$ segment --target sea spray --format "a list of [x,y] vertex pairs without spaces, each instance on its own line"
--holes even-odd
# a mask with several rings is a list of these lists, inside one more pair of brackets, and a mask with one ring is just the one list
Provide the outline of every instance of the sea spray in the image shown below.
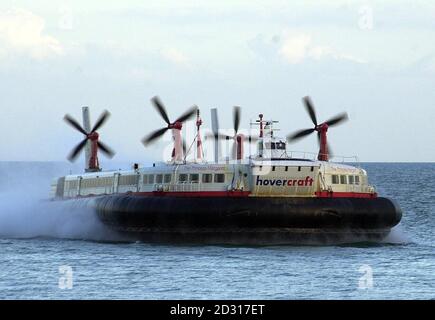
[[382,243],[393,244],[404,244],[411,243],[412,241],[409,237],[404,231],[401,226],[401,224],[399,224],[394,227],[393,227],[388,235],[382,242]]
[[4,178],[0,183],[0,237],[17,238],[48,237],[95,240],[100,241],[115,241],[120,240],[117,236],[101,223],[92,207],[92,198],[85,202],[63,201],[50,201],[49,193],[50,180],[54,177],[64,174],[66,165],[48,163],[26,163],[2,162],[0,166],[0,173]]

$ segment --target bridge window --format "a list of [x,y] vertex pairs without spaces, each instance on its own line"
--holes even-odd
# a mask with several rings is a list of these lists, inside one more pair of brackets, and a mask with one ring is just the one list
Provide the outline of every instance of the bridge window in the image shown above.
[[332,184],[339,184],[339,180],[338,175],[332,175]]
[[178,181],[182,183],[187,182],[187,179],[188,175],[186,174],[179,174],[179,179]]
[[347,184],[347,176],[345,175],[340,175],[340,184]]
[[164,183],[170,183],[171,181],[171,174],[165,174],[164,177]]
[[143,175],[143,184],[148,184],[148,175]]
[[283,142],[277,142],[276,145],[276,149],[283,150],[287,149],[286,148],[286,144]]
[[193,183],[198,183],[199,181],[199,174],[190,174],[189,181]]
[[225,174],[215,174],[214,177],[214,182],[217,183],[224,183],[225,181]]
[[212,174],[203,174],[202,177],[202,182],[205,183],[211,183],[212,181]]
[[360,184],[360,177],[359,176],[355,176],[355,184],[358,185]]
[[348,183],[351,185],[355,184],[354,183],[354,176],[353,175],[349,175],[348,179]]
[[163,181],[163,175],[161,174],[157,174],[156,177],[156,183],[161,184]]

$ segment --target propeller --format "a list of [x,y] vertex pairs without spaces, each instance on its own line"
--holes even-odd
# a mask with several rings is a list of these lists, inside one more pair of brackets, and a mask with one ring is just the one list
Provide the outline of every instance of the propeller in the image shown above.
[[196,105],[193,106],[187,110],[179,117],[173,122],[170,121],[165,108],[159,97],[156,96],[151,99],[153,105],[167,125],[167,126],[160,129],[154,131],[142,139],[142,143],[147,146],[155,140],[165,134],[167,130],[172,129],[181,129],[182,123],[190,119],[195,115],[198,108]]
[[83,140],[73,148],[68,157],[68,160],[72,162],[75,160],[84,148],[89,140],[97,140],[97,147],[106,155],[111,158],[116,154],[110,147],[98,140],[99,136],[97,130],[101,128],[106,122],[110,116],[110,113],[106,110],[104,110],[93,127],[89,133],[80,125],[78,121],[68,114],[64,115],[64,121],[81,133],[86,137]]
[[[299,130],[287,136],[287,140],[290,142],[296,141],[308,135],[309,135],[315,131],[317,131],[318,141],[320,145],[321,139],[321,133],[322,129],[332,127],[337,125],[347,120],[348,120],[348,116],[346,112],[341,113],[326,121],[319,124],[318,123],[314,106],[310,97],[307,96],[303,98],[303,102],[306,109],[314,126],[313,128]],[[329,154],[331,154],[329,144],[327,148]]]
[[[241,108],[238,106],[233,106],[233,125],[234,135],[230,136],[225,134],[219,133],[219,128],[217,116],[217,110],[212,108],[212,133],[206,134],[206,138],[214,138],[217,146],[219,140],[233,140],[234,142],[233,146],[233,150],[236,150],[237,142],[238,144],[237,137],[239,136],[238,131],[240,127],[241,113]],[[252,143],[258,141],[260,137],[252,136],[248,136],[248,142]]]

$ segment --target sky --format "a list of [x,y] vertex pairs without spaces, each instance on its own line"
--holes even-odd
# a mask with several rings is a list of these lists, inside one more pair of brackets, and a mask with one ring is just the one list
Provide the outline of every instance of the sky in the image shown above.
[[[81,120],[81,106],[90,106],[92,122],[106,108],[113,115],[100,131],[102,141],[111,146],[117,153],[112,161],[101,157],[101,162],[118,161],[142,162],[168,160],[171,138],[170,133],[146,149],[139,140],[151,131],[163,127],[164,123],[152,107],[149,99],[158,94],[166,106],[170,117],[174,119],[193,104],[199,105],[204,122],[204,133],[210,126],[210,108],[218,108],[221,129],[232,128],[232,106],[242,106],[242,129],[249,129],[249,122],[263,112],[267,119],[279,120],[279,135],[285,136],[299,129],[310,128],[312,124],[302,105],[301,98],[309,94],[315,105],[319,122],[344,111],[348,113],[350,121],[329,130],[328,137],[335,155],[358,156],[361,161],[419,161],[432,162],[435,158],[435,1],[347,1],[339,0],[317,1],[260,1],[250,0],[192,1],[95,1],[1,0],[0,8],[0,161],[63,161],[82,136],[64,123],[62,119],[66,112]],[[292,150],[317,152],[317,141],[314,135],[289,146]],[[184,125],[189,142],[193,131],[193,121]],[[213,150],[207,143],[209,157]]]

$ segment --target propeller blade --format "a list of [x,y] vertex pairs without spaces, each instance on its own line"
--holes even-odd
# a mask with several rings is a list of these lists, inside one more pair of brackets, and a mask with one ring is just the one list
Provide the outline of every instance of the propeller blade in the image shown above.
[[297,140],[305,136],[310,134],[315,131],[314,127],[313,129],[306,129],[297,131],[294,133],[286,137],[289,142]]
[[218,134],[210,133],[206,133],[205,136],[206,139],[217,139],[222,140],[227,138],[227,135],[219,133]]
[[151,100],[154,106],[157,110],[165,122],[169,125],[170,123],[170,121],[163,104],[157,95],[151,99]]
[[109,147],[105,144],[100,141],[98,141],[98,146],[101,150],[104,153],[110,158],[112,158],[115,154],[115,152]]
[[347,113],[344,112],[336,116],[325,122],[328,126],[333,126],[341,122],[348,120],[348,116]]
[[106,110],[104,110],[102,114],[100,116],[96,123],[92,129],[91,132],[94,132],[98,130],[107,120],[110,116],[110,112],[109,112]]
[[234,106],[233,111],[233,115],[234,127],[235,135],[237,135],[238,129],[239,129],[241,113],[241,108],[237,106]]
[[211,111],[211,119],[212,129],[214,141],[214,159],[215,163],[218,163],[220,154],[219,132],[219,124],[217,110],[216,108],[212,108]]
[[189,119],[195,115],[197,115],[196,114],[198,107],[195,105],[190,108],[178,118],[175,122],[183,122]]
[[182,140],[182,145],[184,156],[187,156],[186,152],[187,150],[186,142],[184,138]]
[[68,160],[72,162],[76,159],[80,152],[82,151],[86,144],[88,140],[87,136],[86,138],[81,141],[71,152],[68,157]]
[[155,131],[149,135],[145,137],[142,139],[142,143],[146,146],[156,139],[163,135],[169,128],[167,127]]
[[317,120],[314,107],[312,102],[309,96],[307,96],[303,98],[304,103],[307,110],[312,121],[315,126],[317,126]]
[[332,151],[331,147],[329,143],[327,143],[328,156],[329,158],[333,158],[334,155]]
[[211,108],[212,125],[212,131],[214,135],[217,135],[219,131],[219,125],[217,113],[217,109],[215,108],[213,108],[212,110]]
[[74,118],[67,114],[64,117],[64,121],[66,122],[77,130],[83,134],[87,136],[88,134],[82,127]]

